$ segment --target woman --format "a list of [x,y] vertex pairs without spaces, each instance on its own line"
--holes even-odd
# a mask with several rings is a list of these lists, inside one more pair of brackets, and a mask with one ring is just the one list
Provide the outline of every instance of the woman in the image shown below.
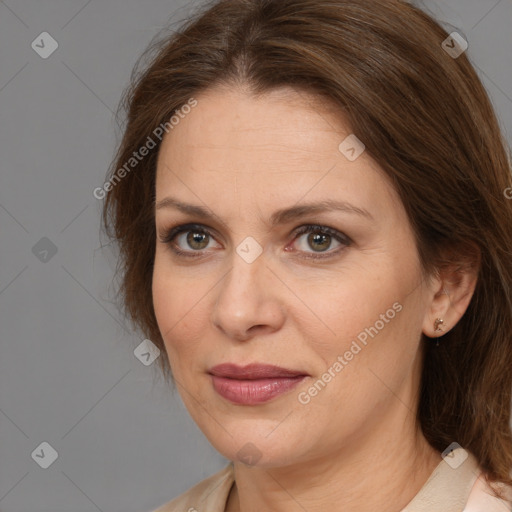
[[460,35],[450,35],[421,10],[401,1],[354,0],[218,0],[157,47],[158,51],[127,93],[128,123],[105,189],[104,223],[120,246],[123,302],[132,319],[162,352],[159,364],[167,380],[176,384],[187,409],[212,445],[231,462],[226,468],[157,510],[161,512],[179,511],[336,510],[364,512],[512,510],[512,436],[510,422],[512,391],[512,203],[504,193],[511,181],[506,145],[486,92],[465,54]]

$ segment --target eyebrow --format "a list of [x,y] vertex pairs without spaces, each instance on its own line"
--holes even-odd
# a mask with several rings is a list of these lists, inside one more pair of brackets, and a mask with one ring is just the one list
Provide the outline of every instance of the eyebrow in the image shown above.
[[[374,221],[374,217],[366,210],[344,201],[328,200],[324,200],[319,202],[304,204],[278,210],[271,215],[269,222],[271,226],[287,223],[295,219],[303,217],[307,215],[330,211],[339,211],[364,217],[370,220]],[[207,209],[201,206],[184,203],[172,197],[166,197],[155,204],[155,210],[174,208],[184,213],[204,219],[210,219],[217,216],[213,214]]]

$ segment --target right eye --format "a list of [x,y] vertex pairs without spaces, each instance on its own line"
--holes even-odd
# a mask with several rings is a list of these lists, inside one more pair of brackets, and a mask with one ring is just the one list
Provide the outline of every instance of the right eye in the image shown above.
[[[213,237],[209,231],[200,225],[194,224],[187,224],[174,227],[166,231],[159,237],[161,242],[169,245],[172,251],[179,256],[190,257],[195,258],[203,255],[200,253],[205,250]],[[187,244],[190,249],[181,249]]]

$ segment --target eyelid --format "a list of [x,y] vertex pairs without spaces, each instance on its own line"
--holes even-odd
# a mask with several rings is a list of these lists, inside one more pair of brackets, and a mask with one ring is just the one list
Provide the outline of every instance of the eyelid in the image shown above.
[[208,234],[215,238],[212,234],[217,232],[214,229],[202,224],[194,223],[188,223],[184,224],[179,224],[172,228],[168,229],[163,229],[159,233],[159,240],[163,243],[171,243],[176,236],[185,232],[191,231],[195,231]]

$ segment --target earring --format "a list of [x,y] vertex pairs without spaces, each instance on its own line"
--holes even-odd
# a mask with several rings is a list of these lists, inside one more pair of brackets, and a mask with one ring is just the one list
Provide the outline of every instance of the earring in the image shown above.
[[444,323],[444,320],[440,318],[437,318],[434,323],[434,329],[436,332],[440,332],[444,331],[439,327],[439,325]]
[[[437,332],[443,332],[443,329],[439,325],[444,323],[444,320],[440,318],[437,318],[434,323],[434,331]],[[436,345],[437,346],[439,346],[439,341],[437,338]]]

